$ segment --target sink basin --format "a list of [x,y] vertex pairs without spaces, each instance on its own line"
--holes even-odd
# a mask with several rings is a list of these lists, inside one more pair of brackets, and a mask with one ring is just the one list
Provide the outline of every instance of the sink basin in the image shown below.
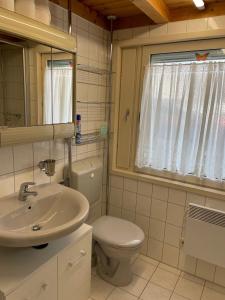
[[39,186],[35,186],[31,189],[38,192],[37,197],[29,196],[25,202],[19,201],[17,193],[6,197],[0,198],[0,245],[10,247],[25,247],[42,245],[73,232],[81,226],[85,221],[88,215],[89,209],[89,204],[87,198],[77,191],[55,183],[50,184],[44,184]]

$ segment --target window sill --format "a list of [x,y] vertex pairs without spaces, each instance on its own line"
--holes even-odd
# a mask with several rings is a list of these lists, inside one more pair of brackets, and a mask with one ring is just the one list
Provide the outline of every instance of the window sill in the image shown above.
[[161,177],[136,172],[117,168],[113,168],[110,173],[112,175],[122,176],[141,181],[155,184],[172,188],[186,191],[187,192],[196,193],[202,195],[206,197],[216,198],[225,201],[225,190],[207,187],[188,183],[169,179]]

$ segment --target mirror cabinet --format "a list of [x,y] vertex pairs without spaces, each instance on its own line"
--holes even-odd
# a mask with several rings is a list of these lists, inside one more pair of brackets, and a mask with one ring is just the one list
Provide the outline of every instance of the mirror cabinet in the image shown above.
[[73,121],[74,83],[74,76],[75,54],[37,43],[32,41],[12,38],[8,36],[4,36],[0,38],[0,126],[15,127],[24,127],[40,125],[61,124],[71,123]]

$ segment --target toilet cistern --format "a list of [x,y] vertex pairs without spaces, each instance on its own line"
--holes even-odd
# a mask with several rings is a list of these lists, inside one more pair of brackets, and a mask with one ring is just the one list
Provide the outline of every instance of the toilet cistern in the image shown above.
[[35,183],[33,182],[26,182],[22,183],[20,187],[18,199],[21,201],[26,201],[28,196],[36,196],[39,194],[35,191],[29,191],[29,186],[31,185],[35,185]]

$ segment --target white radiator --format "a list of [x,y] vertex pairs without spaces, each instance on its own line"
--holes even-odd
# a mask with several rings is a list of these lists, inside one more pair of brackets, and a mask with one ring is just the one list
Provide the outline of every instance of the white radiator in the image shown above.
[[225,212],[190,203],[188,209],[185,228],[184,243],[184,252],[189,255],[206,261],[213,264],[220,266],[225,267]]

